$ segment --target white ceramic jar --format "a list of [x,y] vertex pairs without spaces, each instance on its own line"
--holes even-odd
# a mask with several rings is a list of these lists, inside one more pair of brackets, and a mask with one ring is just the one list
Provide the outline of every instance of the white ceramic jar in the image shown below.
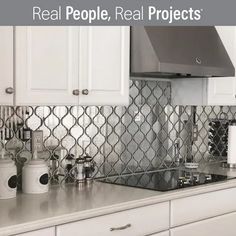
[[43,160],[37,159],[33,159],[27,163],[23,168],[22,175],[22,189],[24,193],[35,194],[44,193],[48,192],[49,188],[49,169],[46,162]]
[[15,163],[10,159],[0,159],[0,199],[7,199],[16,197],[17,185],[17,169]]

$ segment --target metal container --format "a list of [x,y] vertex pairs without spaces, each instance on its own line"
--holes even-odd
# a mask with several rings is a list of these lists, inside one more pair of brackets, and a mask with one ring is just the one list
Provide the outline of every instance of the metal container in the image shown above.
[[78,183],[84,183],[86,178],[85,171],[85,159],[80,157],[81,158],[77,158],[76,161],[76,179]]
[[68,154],[65,159],[66,163],[65,169],[65,173],[64,173],[66,177],[66,183],[70,183],[74,182],[74,175],[75,175],[73,167],[74,167],[75,163],[75,159],[73,154]]
[[85,177],[87,182],[91,182],[92,180],[92,175],[95,169],[94,166],[95,168],[95,163],[92,158],[93,157],[87,156],[85,156],[84,169],[85,167]]
[[58,155],[54,153],[55,154],[51,155],[50,160],[50,165],[49,163],[50,169],[50,176],[52,176],[51,181],[53,183],[55,182],[56,184],[59,180],[59,157]]

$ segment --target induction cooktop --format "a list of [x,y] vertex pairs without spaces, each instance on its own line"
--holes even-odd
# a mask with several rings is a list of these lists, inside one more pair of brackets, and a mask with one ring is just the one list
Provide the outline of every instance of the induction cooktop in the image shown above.
[[167,170],[151,172],[140,173],[128,175],[124,175],[108,177],[104,179],[100,180],[102,182],[133,187],[135,187],[159,191],[168,191],[183,188],[191,187],[196,186],[223,181],[231,179],[235,179],[236,177],[232,177],[223,175],[211,174],[202,173],[197,171],[189,170],[173,169],[171,170]]

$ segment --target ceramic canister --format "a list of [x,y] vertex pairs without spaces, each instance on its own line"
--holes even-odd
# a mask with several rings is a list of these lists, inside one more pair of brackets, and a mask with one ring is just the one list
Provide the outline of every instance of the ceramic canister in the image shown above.
[[38,159],[33,159],[27,163],[23,168],[22,175],[22,189],[24,193],[36,194],[48,192],[49,188],[49,169],[46,162],[44,160]]
[[17,183],[17,171],[15,163],[10,159],[1,159],[0,162],[0,199],[7,199],[16,197]]

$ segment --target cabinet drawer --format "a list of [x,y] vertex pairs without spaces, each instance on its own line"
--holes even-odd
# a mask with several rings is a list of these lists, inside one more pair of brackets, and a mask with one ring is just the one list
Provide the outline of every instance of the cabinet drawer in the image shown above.
[[236,219],[236,213],[230,213],[232,214],[228,214],[221,216],[220,216],[194,223],[172,229],[171,230],[171,236],[207,236],[211,235],[218,236],[235,236],[236,234],[236,229],[235,225]]
[[25,233],[14,235],[17,236],[55,236],[55,227],[51,227],[49,228],[42,229],[40,230],[32,231]]
[[231,212],[236,211],[236,188],[230,188],[232,189],[227,189],[219,191],[203,194],[175,200],[171,201],[171,227],[177,226],[197,221],[223,214]]
[[[87,236],[110,236],[114,235],[125,236],[141,236],[158,232],[163,231],[169,228],[169,202],[157,204],[116,213],[79,221],[62,225],[56,227],[57,236],[76,236],[80,235]],[[120,230],[116,229],[120,227]]]
[[160,233],[149,235],[152,236],[169,236],[169,231],[165,231]]

